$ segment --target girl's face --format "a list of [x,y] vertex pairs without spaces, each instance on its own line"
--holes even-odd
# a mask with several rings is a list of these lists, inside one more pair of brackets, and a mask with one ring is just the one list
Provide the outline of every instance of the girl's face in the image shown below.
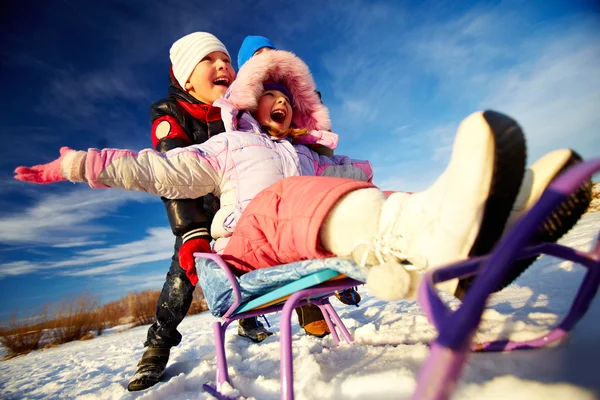
[[268,90],[264,92],[259,100],[258,107],[256,113],[256,119],[261,126],[268,126],[280,131],[286,130],[290,127],[293,113],[289,100],[285,94],[277,90]]
[[207,104],[211,104],[216,100],[224,96],[228,88],[235,78],[236,74],[231,64],[230,58],[225,53],[218,51],[210,53],[206,56],[197,64],[185,86],[185,90],[195,98]]

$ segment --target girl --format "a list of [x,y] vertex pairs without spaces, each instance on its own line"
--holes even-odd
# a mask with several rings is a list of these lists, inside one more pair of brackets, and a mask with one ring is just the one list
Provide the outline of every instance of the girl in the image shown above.
[[[468,117],[459,127],[449,165],[435,183],[425,191],[413,194],[395,193],[387,198],[371,184],[372,170],[370,163],[341,156],[320,156],[303,145],[290,143],[293,137],[303,137],[307,143],[323,141],[329,122],[327,110],[320,102],[308,67],[292,53],[274,50],[257,55],[248,61],[229,90],[227,98],[214,103],[220,107],[226,131],[202,144],[173,150],[163,154],[148,149],[140,152],[113,149],[78,151],[62,148],[60,158],[48,164],[16,168],[16,179],[39,184],[62,181],[87,182],[93,189],[110,187],[144,191],[169,198],[196,198],[212,192],[221,198],[221,208],[213,221],[211,232],[216,241],[215,248],[238,274],[255,269],[306,259],[350,255],[362,266],[369,267],[367,283],[376,296],[388,300],[413,297],[420,278],[415,269],[432,268],[489,251],[502,233],[520,187],[524,172],[525,150],[523,134],[512,118],[491,111],[479,112]],[[190,268],[187,275],[196,283],[196,272]]]

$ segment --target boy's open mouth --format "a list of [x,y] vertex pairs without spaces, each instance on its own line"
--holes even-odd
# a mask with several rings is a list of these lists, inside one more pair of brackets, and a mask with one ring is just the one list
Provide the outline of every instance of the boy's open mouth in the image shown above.
[[213,84],[215,85],[228,87],[230,82],[228,77],[219,77],[214,80],[213,79]]
[[281,109],[276,109],[278,110],[274,110],[270,115],[271,119],[275,122],[279,124],[280,124],[284,123],[286,116],[287,115],[285,110]]

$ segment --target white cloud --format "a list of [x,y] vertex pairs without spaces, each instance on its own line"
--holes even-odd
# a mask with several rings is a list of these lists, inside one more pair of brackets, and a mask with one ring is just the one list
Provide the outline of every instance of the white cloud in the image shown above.
[[108,70],[97,70],[89,72],[76,74],[71,70],[62,71],[54,75],[44,88],[45,92],[40,106],[39,111],[74,122],[89,122],[89,118],[103,116],[107,111],[101,104],[108,101],[115,102],[123,100],[131,102],[142,102],[149,105],[152,101],[149,90],[142,85],[131,71],[125,68]]
[[17,261],[4,264],[0,264],[0,279],[7,276],[15,276],[22,275],[35,272],[35,271],[39,270],[39,266],[34,263],[27,261]]
[[[101,266],[79,269],[72,269],[62,272],[62,275],[69,276],[92,276],[110,274],[122,271],[133,266],[137,266],[152,262],[170,259],[173,253],[173,239],[171,235],[171,240],[169,243],[171,248],[160,251],[153,250],[150,254],[132,254],[129,256],[113,260],[111,262]],[[81,259],[79,263],[81,265],[85,259]]]
[[[477,109],[492,108],[513,116],[524,128],[528,140],[529,162],[545,153],[559,147],[573,147],[588,157],[600,155],[600,134],[596,131],[600,123],[600,54],[600,23],[586,16],[570,17],[566,19],[537,24],[535,28],[526,20],[515,16],[514,12],[506,14],[499,9],[472,11],[460,18],[434,27],[424,26],[422,40],[410,42],[412,50],[424,69],[435,73],[439,80],[438,94],[454,98],[455,102],[471,108],[459,107],[453,114],[458,121]],[[515,40],[514,31],[528,32]]]
[[[174,238],[169,228],[152,228],[148,230],[148,236],[140,240],[128,243],[102,248],[78,252],[76,257],[63,261],[54,263],[52,268],[59,268],[72,267],[62,273],[65,275],[76,276],[82,276],[101,275],[127,269],[129,267],[151,262],[170,259],[173,253],[173,246]],[[84,269],[72,269],[76,266],[84,266]]]
[[144,202],[151,201],[159,201],[158,198],[142,193],[136,192],[112,190],[92,190],[82,187],[65,193],[53,194],[39,198],[33,206],[26,208],[19,212],[0,217],[0,242],[8,244],[27,244],[54,245],[84,240],[88,236],[107,231],[108,227],[92,222],[109,214],[127,202],[132,201]]
[[173,245],[174,239],[170,229],[166,228],[149,228],[146,237],[136,241],[107,247],[75,252],[70,258],[58,261],[46,261],[40,262],[18,261],[4,264],[0,264],[0,278],[37,272],[48,272],[68,276],[95,276],[118,273],[141,265],[157,261],[169,260],[173,253]]
[[[334,130],[339,129],[341,147],[357,158],[367,157],[373,161],[376,169],[375,181],[395,185],[407,185],[408,190],[430,184],[443,169],[449,157],[455,132],[461,120],[474,111],[491,108],[514,117],[524,129],[527,140],[529,164],[546,152],[562,147],[572,147],[586,157],[600,156],[600,44],[600,24],[588,15],[573,15],[563,18],[531,23],[536,17],[536,10],[516,7],[503,3],[496,6],[476,7],[456,17],[435,14],[415,16],[419,24],[406,23],[401,31],[381,28],[388,22],[384,13],[359,13],[360,26],[341,42],[337,48],[323,57],[323,63],[332,77],[331,85],[336,96],[343,101],[330,106]],[[403,15],[402,6],[390,5],[387,16]],[[351,144],[360,138],[360,146]]]
[[104,241],[73,241],[69,242],[59,244],[56,244],[51,247],[55,248],[66,248],[83,247],[87,247],[106,244],[105,243]]
[[481,103],[486,107],[492,107],[506,112],[516,118],[524,129],[530,145],[531,161],[546,152],[561,147],[572,147],[587,157],[600,156],[600,78],[600,42],[582,41],[579,36],[565,38],[562,42],[550,44],[546,51],[531,67],[515,71],[499,78],[497,83],[498,89]]
[[108,276],[104,279],[110,283],[110,286],[115,286],[119,288],[117,293],[122,293],[122,289],[125,288],[129,291],[138,291],[148,289],[154,289],[161,288],[165,281],[165,275],[164,271],[159,273],[149,274],[148,273],[132,275],[126,275]]

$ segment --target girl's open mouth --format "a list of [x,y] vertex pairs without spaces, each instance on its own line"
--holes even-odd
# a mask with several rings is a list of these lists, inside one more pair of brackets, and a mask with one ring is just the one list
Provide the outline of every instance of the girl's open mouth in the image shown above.
[[270,115],[271,119],[275,122],[279,124],[285,123],[284,122],[286,117],[286,113],[285,110],[281,109],[277,109],[279,110],[274,110]]

